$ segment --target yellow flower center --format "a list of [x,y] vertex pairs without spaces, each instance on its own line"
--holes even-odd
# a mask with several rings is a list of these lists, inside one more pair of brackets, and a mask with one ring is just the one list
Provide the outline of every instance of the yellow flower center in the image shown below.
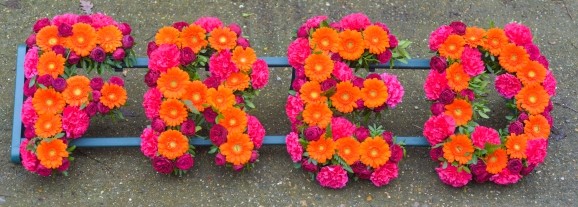
[[460,109],[456,109],[455,111],[454,109],[454,114],[458,116],[461,116],[462,114],[462,110]]
[[533,131],[537,133],[540,131],[540,127],[538,125],[534,125],[536,126],[533,126]]
[[471,36],[469,39],[472,41],[475,41],[477,38],[475,36]]
[[377,92],[373,90],[369,92],[369,95],[372,97],[376,97],[377,96]]
[[230,80],[232,81],[230,82],[235,84],[239,82],[239,79],[235,77],[234,77]]
[[219,96],[216,100],[217,103],[223,103],[224,101],[224,99],[220,97]]
[[454,79],[457,81],[460,81],[461,80],[461,76],[457,75],[455,77],[454,75]]
[[193,43],[197,43],[198,41],[197,37],[192,37],[192,41]]
[[45,103],[46,103],[46,105],[50,106],[54,104],[52,103],[54,103],[52,99],[47,99]]
[[452,51],[456,50],[456,46],[454,45],[449,45],[448,49],[451,51]]
[[54,63],[50,63],[49,65],[48,63],[48,67],[51,71],[52,70],[56,67]]
[[462,147],[460,146],[456,146],[455,149],[456,152],[460,153],[462,151]]
[[517,144],[515,144],[514,147],[515,150],[520,150],[521,147]]
[[58,42],[57,38],[50,38],[48,42],[50,45],[56,45]]
[[530,71],[528,74],[529,77],[532,78],[536,76],[536,73],[534,71]]
[[318,72],[321,71],[323,68],[323,66],[319,65],[315,65],[314,69],[316,69],[314,70]]
[[219,38],[219,42],[221,43],[225,43],[227,40],[227,38],[222,36]]
[[173,148],[173,149],[177,147],[177,143],[173,141],[169,142],[169,148]]
[[199,94],[197,93],[196,93],[192,95],[193,100],[195,101],[199,101],[201,98]]
[[321,42],[321,46],[322,45],[326,47],[329,46],[329,41],[327,39],[323,39]]
[[517,56],[516,55],[512,55],[510,58],[511,61],[516,61],[517,60]]
[[318,147],[319,151],[324,151],[325,149],[325,147],[324,146],[320,146]]
[[52,125],[51,123],[46,123],[44,126],[45,129],[47,130],[51,129]]
[[537,102],[537,98],[534,96],[530,96],[529,98],[529,102],[532,103],[536,103]]
[[494,39],[491,41],[493,45],[497,46],[499,44],[498,40]]
[[237,122],[236,119],[230,119],[229,121],[229,125],[232,126],[236,125]]
[[48,154],[49,154],[50,157],[55,157],[57,153],[56,154],[56,150],[52,149],[51,149]]
[[82,94],[82,90],[78,88],[75,88],[73,92],[75,96],[80,96]]
[[343,153],[347,155],[351,154],[351,149],[347,148],[346,149],[345,148],[343,152],[345,152]]
[[109,94],[108,97],[109,100],[115,100],[116,99],[116,95],[114,94]]
[[319,119],[321,116],[321,114],[317,112],[313,114],[313,117],[317,119]]
[[317,92],[312,92],[310,95],[311,98],[315,99],[319,97],[319,93]]
[[491,156],[493,157],[490,157],[489,162],[493,163],[497,162],[497,158],[495,156]]
[[179,85],[178,84],[176,81],[171,81],[170,83],[170,87],[175,88]]
[[348,99],[349,101],[350,96],[347,94],[343,94],[342,97],[342,99],[347,101]]
[[243,57],[241,58],[240,59],[241,64],[242,63],[246,63],[247,61],[247,59]]
[[374,43],[378,43],[379,42],[379,38],[375,37],[372,39],[373,44]]
[[82,37],[78,37],[77,40],[78,43],[84,43],[85,39]]
[[238,144],[235,144],[232,148],[233,152],[238,153],[240,153],[242,150],[242,146]]
[[353,48],[355,44],[354,45],[353,41],[351,41],[347,42],[347,45],[346,45],[348,49],[352,49]]
[[378,157],[379,155],[379,153],[377,149],[373,148],[370,150],[370,156],[374,158]]
[[176,112],[178,111],[174,109],[170,111],[170,113],[172,116],[176,116],[178,113]]

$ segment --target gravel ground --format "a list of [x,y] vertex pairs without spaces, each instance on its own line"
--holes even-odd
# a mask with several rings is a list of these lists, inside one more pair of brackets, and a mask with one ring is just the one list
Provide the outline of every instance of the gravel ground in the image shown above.
[[[485,27],[492,21],[501,26],[512,20],[520,21],[532,28],[536,43],[549,59],[559,84],[558,95],[554,98],[555,138],[550,139],[549,154],[544,164],[515,185],[506,187],[489,184],[473,184],[461,189],[455,189],[442,184],[433,170],[436,164],[430,161],[426,148],[408,148],[408,156],[401,162],[399,178],[386,187],[376,188],[369,181],[352,182],[344,189],[339,191],[324,189],[309,179],[305,172],[294,169],[282,146],[267,146],[262,148],[260,160],[252,172],[234,173],[212,164],[212,156],[206,155],[208,148],[200,148],[194,170],[181,178],[156,174],[138,148],[125,148],[77,149],[74,154],[76,159],[70,170],[70,176],[57,176],[42,178],[27,172],[20,165],[9,163],[9,156],[16,55],[16,45],[24,41],[36,19],[66,12],[79,12],[77,1],[17,0],[2,0],[0,4],[0,38],[0,69],[0,147],[0,199],[0,206],[57,205],[62,206],[350,206],[578,206],[578,163],[575,156],[578,131],[577,90],[577,78],[578,32],[578,0],[528,1],[466,1],[448,0],[439,2],[414,0],[382,1],[297,1],[293,0],[255,1],[240,0],[226,1],[127,1],[93,1],[96,10],[132,24],[138,56],[145,56],[146,43],[153,38],[156,30],[175,21],[192,21],[201,16],[218,16],[226,23],[235,22],[242,26],[259,56],[283,56],[295,30],[307,17],[323,14],[336,19],[353,12],[365,12],[371,19],[386,22],[399,38],[414,41],[409,52],[418,58],[428,58],[427,39],[431,30],[457,19],[469,24]],[[405,101],[385,117],[384,124],[397,135],[420,135],[422,126],[428,116],[428,103],[424,98],[422,86],[426,72],[394,70],[406,88]],[[286,134],[289,130],[289,124],[283,112],[286,93],[290,79],[290,69],[275,69],[271,75],[270,84],[256,101],[258,109],[252,112],[262,120],[269,134]],[[147,123],[140,105],[145,86],[142,82],[143,70],[130,70],[126,78],[129,94],[128,121],[113,123],[103,120],[95,120],[87,136],[137,136]],[[500,111],[503,103],[497,99],[491,103],[492,109]],[[491,123],[500,126],[506,122],[499,120]]]

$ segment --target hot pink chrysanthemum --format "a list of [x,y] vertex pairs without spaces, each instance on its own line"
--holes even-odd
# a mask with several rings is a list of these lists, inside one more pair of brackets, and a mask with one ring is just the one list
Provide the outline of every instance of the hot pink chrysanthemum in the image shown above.
[[290,132],[286,137],[286,148],[293,162],[297,163],[301,161],[302,156],[303,152],[303,148],[299,142],[299,138],[297,134],[294,132]]
[[168,44],[161,45],[155,50],[151,53],[149,61],[149,69],[161,72],[166,72],[170,68],[178,66],[180,62],[180,54],[179,50],[176,45]]
[[380,74],[380,75],[382,79],[385,83],[387,87],[389,96],[388,97],[387,102],[387,106],[390,108],[394,108],[398,105],[397,104],[401,103],[404,95],[404,89],[397,77],[397,76],[385,73]]
[[22,160],[21,162],[24,168],[29,171],[31,172],[35,172],[36,171],[39,164],[39,161],[36,156],[33,152],[27,150],[27,146],[29,142],[29,140],[25,140],[21,142],[20,147],[20,155]]
[[22,115],[21,113],[22,122],[27,128],[30,127],[34,127],[34,125],[37,119],[38,119],[38,115],[34,109],[32,102],[32,97],[28,97],[24,103],[22,107]]
[[285,109],[286,110],[286,114],[292,123],[294,123],[297,121],[297,117],[304,109],[304,104],[300,98],[299,99],[299,94],[294,95],[296,96],[288,96],[288,97]]
[[437,51],[439,47],[447,38],[453,31],[452,27],[451,27],[447,25],[442,25],[444,26],[441,26],[435,30],[430,34],[429,43],[429,49],[432,51]]
[[65,133],[67,138],[75,139],[81,137],[87,130],[90,123],[90,116],[85,112],[87,111],[82,110],[78,107],[74,106],[68,106],[64,108],[62,115],[62,128]]
[[472,174],[469,173],[464,170],[458,171],[457,167],[450,165],[448,165],[445,169],[441,166],[435,169],[441,181],[446,184],[455,187],[462,187],[468,184],[472,179]]
[[63,24],[66,24],[70,26],[75,25],[73,24],[77,23],[78,15],[70,13],[66,13],[64,14],[55,16],[52,20],[52,24],[58,27],[59,26]]
[[511,74],[507,73],[503,74],[496,77],[495,83],[495,87],[498,93],[502,96],[506,98],[510,99],[516,95],[521,89],[522,85],[519,79],[515,76]]
[[482,59],[482,55],[480,51],[478,49],[469,47],[465,47],[463,52],[461,61],[464,71],[471,77],[479,75],[483,73],[485,69],[484,63]]
[[26,53],[24,63],[24,68],[25,78],[30,79],[36,75],[38,74],[37,67],[38,62],[39,58],[38,51],[38,47],[33,47]]
[[259,149],[262,145],[265,134],[266,133],[264,128],[260,122],[256,117],[248,115],[247,130],[247,132],[250,138],[254,145],[255,149]]
[[145,111],[145,114],[148,119],[152,120],[157,117],[159,116],[159,112],[162,101],[162,94],[160,90],[156,88],[150,88],[144,95],[143,101],[142,105]]
[[260,59],[258,59],[253,65],[251,75],[251,79],[252,87],[255,89],[262,89],[266,85],[268,84],[269,76],[269,72],[267,64],[264,60]]
[[449,87],[447,82],[446,73],[438,73],[437,71],[431,70],[430,71],[425,81],[424,85],[424,89],[426,96],[427,100],[437,100],[442,92],[443,91]]
[[208,32],[210,32],[214,29],[217,28],[222,27],[223,23],[218,18],[214,17],[201,17],[194,22],[194,24],[198,25],[204,29]]
[[343,17],[340,21],[340,26],[344,29],[356,30],[360,31],[364,29],[371,24],[370,20],[365,14],[361,13],[354,13]]
[[305,32],[309,32],[307,31],[313,28],[319,27],[320,23],[328,18],[327,16],[317,16],[309,18],[305,23],[303,23],[300,27],[300,29],[303,28]]
[[318,173],[316,177],[317,181],[319,182],[321,186],[334,189],[340,189],[346,186],[346,185],[348,181],[347,171],[344,170],[341,166],[337,165],[334,165],[330,166],[326,166],[322,168],[321,169]]
[[117,23],[113,18],[104,14],[100,13],[95,13],[91,15],[92,24],[91,22],[91,25],[96,29],[98,29],[105,26],[112,25],[116,25]]
[[154,131],[152,128],[148,127],[143,130],[143,132],[140,137],[141,137],[141,146],[140,148],[142,153],[147,157],[151,158],[151,159],[155,157],[158,150],[158,132]]
[[331,128],[334,141],[340,138],[352,136],[354,131],[355,131],[356,127],[355,125],[346,119],[342,117],[338,117],[336,118],[332,118],[331,121]]
[[544,81],[542,84],[544,87],[544,88],[546,91],[551,97],[556,95],[556,92],[557,82],[552,72],[548,70]]
[[533,164],[539,164],[543,162],[547,154],[547,140],[545,139],[534,139],[532,140],[528,140],[526,150],[527,159],[528,163]]
[[511,22],[511,23],[505,25],[504,27],[504,31],[509,40],[513,42],[517,45],[518,45],[522,46],[533,42],[532,41],[533,37],[530,29],[524,25],[520,23],[515,22]]
[[504,168],[501,172],[490,177],[490,181],[500,185],[507,185],[516,183],[520,180],[522,176],[518,174],[512,174],[508,168]]
[[397,178],[398,176],[398,168],[397,164],[391,163],[387,163],[373,172],[371,175],[370,179],[373,184],[378,187],[383,186],[389,184],[389,182]]
[[494,129],[482,126],[476,126],[473,131],[471,135],[471,139],[474,145],[475,146],[479,148],[484,149],[486,143],[490,144],[499,145],[500,143],[500,137],[498,132]]
[[211,74],[211,76],[216,78],[221,81],[225,81],[232,73],[236,73],[240,70],[237,68],[232,60],[232,54],[228,50],[224,50],[217,53],[213,54],[209,60],[209,70]]
[[352,80],[354,76],[353,71],[348,65],[340,61],[335,61],[334,64],[333,76],[335,76],[338,80],[343,81]]
[[311,53],[310,47],[309,44],[309,40],[306,38],[298,38],[289,44],[287,51],[287,55],[289,64],[294,68],[303,68],[305,61],[305,60]]
[[437,116],[433,116],[428,119],[424,125],[424,130],[423,134],[431,146],[437,145],[441,142],[446,138],[454,133],[456,126],[454,119],[450,116],[443,114]]

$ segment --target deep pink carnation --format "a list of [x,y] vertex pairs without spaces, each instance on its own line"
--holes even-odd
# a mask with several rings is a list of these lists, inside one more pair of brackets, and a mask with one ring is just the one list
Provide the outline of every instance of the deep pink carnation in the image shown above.
[[242,34],[242,30],[240,26],[239,25],[234,23],[230,23],[230,24],[226,26],[231,29],[231,31],[235,32],[238,35],[236,36],[240,36]]
[[387,106],[390,108],[394,108],[398,105],[397,104],[401,103],[404,95],[404,89],[402,85],[398,79],[397,76],[388,74],[386,73],[379,74],[387,87],[389,96],[388,97],[387,102]]
[[404,150],[400,145],[394,144],[390,146],[391,152],[391,156],[389,160],[389,162],[394,163],[398,163],[403,158],[404,154]]
[[486,143],[495,145],[499,145],[501,141],[500,142],[500,137],[498,132],[495,129],[482,126],[476,126],[473,131],[471,135],[471,139],[474,145],[475,146],[481,149],[484,149]]
[[212,55],[209,61],[209,70],[211,74],[211,76],[216,78],[220,81],[223,81],[227,79],[231,74],[239,71],[239,70],[232,61],[232,55],[228,50],[224,50]]
[[186,153],[185,154],[177,158],[175,165],[178,169],[183,170],[188,170],[192,168],[194,164],[194,160],[190,153]]
[[215,165],[220,166],[224,166],[226,163],[226,159],[224,155],[220,153],[217,153],[215,157]]
[[308,158],[303,158],[301,162],[301,167],[302,165],[303,170],[310,172],[317,172],[319,170],[317,165],[312,163],[311,161],[310,163]]
[[183,28],[184,30],[184,28],[189,26],[189,23],[182,21],[178,21],[180,22],[174,22],[171,26],[175,28],[180,31],[182,31]]
[[424,130],[423,134],[427,140],[430,144],[432,146],[436,145],[441,142],[446,138],[454,133],[456,126],[454,119],[448,115],[442,114],[443,115],[433,116],[428,119],[424,125]]
[[287,56],[289,64],[294,68],[296,68],[303,67],[305,60],[311,53],[311,49],[309,45],[309,40],[306,38],[298,38],[292,42],[291,43],[288,47],[287,52]]
[[219,146],[226,142],[227,140],[227,138],[228,132],[226,128],[219,124],[215,124],[210,130],[209,133],[209,137],[211,141],[214,145]]
[[484,63],[482,59],[482,55],[481,53],[477,48],[465,47],[462,56],[461,62],[463,66],[464,71],[471,77],[479,75],[483,73],[485,69]]
[[511,123],[510,124],[508,127],[508,131],[509,133],[513,133],[517,135],[525,133],[524,132],[524,126],[522,122],[518,121],[515,121]]
[[321,186],[334,189],[340,189],[346,186],[348,179],[347,171],[344,170],[341,166],[337,165],[332,165],[330,166],[326,166],[322,168],[321,169],[318,173],[316,177],[317,181],[319,182]]
[[373,173],[373,172],[372,168],[367,166],[359,161],[358,161],[351,165],[351,167],[356,176],[361,179],[370,179]]
[[67,171],[70,166],[70,162],[68,158],[66,158],[62,160],[62,162],[61,166],[59,166],[56,170],[60,172],[64,172]]
[[475,99],[475,94],[473,90],[469,89],[465,89],[461,91],[460,90],[460,95],[465,98],[471,102],[473,102]]
[[241,36],[237,38],[237,45],[242,47],[243,49],[247,49],[246,48],[251,46],[251,45],[248,39],[245,38]]
[[121,77],[117,76],[111,76],[109,79],[109,83],[114,84],[119,86],[124,87],[124,81]]
[[188,65],[194,61],[195,61],[196,57],[195,53],[193,51],[190,47],[183,47],[180,54],[180,64],[183,65]]
[[232,168],[235,172],[240,172],[244,169],[244,165],[233,165]]
[[253,150],[251,154],[251,156],[249,162],[250,163],[255,163],[258,159],[260,155],[258,151],[257,150]]
[[223,81],[218,78],[214,76],[211,76],[207,78],[202,82],[209,88],[212,88],[217,89],[218,87]]
[[301,87],[307,82],[306,79],[307,78],[295,78],[292,83],[291,88],[292,90],[296,91],[300,91]]
[[507,185],[516,183],[520,180],[522,176],[518,174],[512,174],[508,168],[504,168],[501,172],[490,177],[490,181],[500,185]]
[[164,122],[160,117],[156,117],[158,118],[154,118],[151,123],[151,128],[155,131],[160,133],[165,131],[166,124]]
[[286,114],[292,123],[296,122],[297,121],[297,117],[304,109],[304,104],[300,98],[298,93],[294,96],[290,95],[289,97],[288,95],[286,106],[285,105]]
[[483,183],[489,180],[492,175],[486,170],[487,167],[485,163],[480,161],[479,161],[475,164],[473,164],[469,166],[473,176],[474,180],[478,183]]
[[458,168],[454,166],[450,165],[449,165],[444,169],[442,165],[434,170],[436,170],[441,181],[446,184],[455,187],[462,187],[468,184],[469,181],[472,180],[472,174],[469,173],[464,170],[460,172],[458,172]]
[[141,144],[140,149],[143,154],[147,157],[152,159],[156,155],[158,148],[158,143],[157,139],[159,134],[149,127],[148,127],[143,130],[143,131],[140,137],[141,139]]
[[523,46],[524,45],[532,43],[533,36],[529,28],[524,25],[520,23],[515,22],[511,22],[511,23],[505,25],[504,27],[504,31],[509,40],[513,42],[517,45]]
[[375,22],[374,25],[378,26],[385,30],[388,34],[391,34],[390,30],[386,24],[381,22]]
[[496,77],[495,83],[495,87],[498,93],[502,96],[506,98],[510,99],[516,95],[521,89],[522,85],[519,79],[515,76],[511,74],[507,73],[506,73]]
[[454,100],[456,96],[455,92],[452,90],[448,88],[444,90],[443,90],[439,97],[439,102],[448,105],[446,104],[451,104]]
[[[302,33],[306,34],[310,31],[308,30],[319,27],[321,22],[327,19],[327,16],[315,16],[310,18],[306,21],[306,22],[302,24],[298,30],[299,31],[301,31],[297,33]],[[301,37],[304,35],[302,34],[299,36]]]
[[546,139],[534,139],[532,140],[528,140],[527,145],[526,151],[527,159],[528,163],[533,164],[539,164],[543,162],[547,154],[547,144],[548,144]]
[[28,48],[30,48],[34,47],[34,46],[36,43],[36,35],[37,34],[33,33],[32,34],[31,33],[25,41],[26,44]]
[[524,166],[521,160],[519,159],[510,159],[507,164],[507,167],[510,172],[514,174],[519,174],[522,170]]
[[442,114],[445,110],[445,104],[438,102],[433,103],[430,107],[430,110],[434,116],[436,116]]
[[[377,58],[379,62],[380,63],[384,64],[390,61],[392,57],[393,54],[392,54],[391,50],[387,50],[377,55]],[[392,36],[391,34],[390,36]]]
[[[396,36],[391,34],[388,35],[389,39],[390,48],[396,48],[398,46],[399,42]],[[391,51],[389,50],[388,50],[386,51]]]
[[113,60],[120,61],[122,61],[124,58],[126,54],[124,50],[125,49],[119,48],[118,48],[113,52],[112,56]]
[[149,56],[150,57],[152,53],[153,52],[157,49],[158,49],[159,46],[153,41],[152,41],[148,43],[147,46],[147,56]]
[[144,81],[147,85],[147,86],[152,87],[156,87],[157,85],[157,81],[160,76],[160,71],[148,70],[149,71],[145,74]]
[[132,28],[131,28],[130,24],[129,24],[125,22],[121,22],[123,23],[118,23],[117,26],[121,32],[123,36],[124,35],[128,35],[132,32]]
[[425,81],[424,85],[424,89],[426,96],[428,100],[437,100],[439,97],[442,91],[449,87],[447,83],[446,73],[438,73],[438,72],[434,70],[430,70],[430,71]]
[[35,131],[34,126],[24,126],[25,130],[24,128],[24,137],[29,140],[35,137],[36,137],[36,135]]
[[432,51],[437,51],[439,47],[447,38],[447,37],[453,33],[453,28],[447,25],[442,25],[444,26],[441,26],[435,30],[430,34],[429,43],[429,49]]
[[208,107],[202,112],[203,116],[208,123],[215,124],[215,120],[218,114],[210,107]]
[[36,173],[41,176],[46,177],[51,176],[53,171],[52,169],[48,168],[47,168],[43,165],[42,164],[38,164],[37,166]]
[[25,78],[30,79],[36,75],[38,74],[37,67],[39,57],[38,52],[38,47],[32,47],[32,48],[28,50],[25,56],[24,64],[24,68]]
[[318,140],[325,131],[317,126],[314,126],[306,128],[303,132],[304,135],[306,140],[309,141],[314,141]]
[[445,72],[447,65],[447,60],[443,57],[437,56],[433,56],[430,60],[430,66],[431,70],[435,70],[439,72],[437,73],[441,73]]
[[537,60],[540,56],[541,55],[540,50],[535,44],[531,43],[529,44],[524,45],[524,47],[526,51],[529,55],[531,60]]
[[294,132],[290,132],[286,137],[286,148],[292,160],[292,161],[296,163],[301,161],[302,156],[303,152],[303,148],[299,142],[299,138],[297,134]]
[[37,20],[33,26],[33,30],[36,34],[37,33],[43,28],[51,25],[50,19],[46,18],[42,18],[42,19]]
[[32,102],[32,97],[28,97],[24,103],[23,103],[21,116],[22,122],[26,127],[34,127],[34,125],[37,119],[38,119],[38,115],[34,109]]
[[66,24],[60,24],[62,25],[58,26],[58,32],[59,36],[64,37],[68,37],[72,35],[73,34],[72,29],[72,25]]
[[178,66],[180,62],[180,52],[176,45],[170,44],[162,44],[155,50],[150,54],[149,65],[149,69],[161,72],[166,72],[169,68]]
[[[191,137],[195,135],[196,131],[196,125],[194,121],[195,120],[190,119],[186,119],[181,125],[180,129],[183,135]],[[157,120],[161,120],[159,119],[154,119]]]
[[343,30],[344,29],[356,30],[360,31],[364,29],[371,24],[370,20],[365,14],[361,13],[354,13],[343,17],[340,21],[340,24]]
[[85,112],[91,117],[97,114],[98,110],[98,102],[90,102],[84,109]]
[[79,107],[68,106],[64,108],[62,115],[62,128],[65,133],[67,138],[75,139],[81,137],[87,130],[90,123],[90,117],[85,111],[80,109]]
[[52,24],[58,27],[64,24],[70,25],[71,26],[77,23],[78,15],[70,13],[66,13],[64,14],[55,16],[52,20]]
[[159,89],[155,88],[150,88],[144,95],[142,106],[144,107],[146,117],[151,120],[159,116],[159,112],[162,101],[162,94]]
[[29,171],[31,172],[35,172],[39,164],[39,161],[34,153],[26,149],[28,144],[29,140],[25,140],[21,142],[20,147],[20,155],[22,160],[21,162],[24,168]]
[[362,126],[360,126],[356,128],[354,132],[354,136],[359,142],[363,142],[366,138],[370,136],[370,130]]
[[248,115],[247,130],[247,132],[256,149],[259,149],[262,145],[264,137],[266,133],[264,128],[260,122],[256,117]]
[[398,176],[398,168],[397,164],[391,163],[387,163],[376,170],[372,173],[370,179],[373,184],[378,187],[380,187],[389,184],[389,182],[397,178]]
[[269,72],[267,64],[264,60],[260,59],[258,59],[252,66],[251,79],[251,83],[253,88],[256,89],[262,89],[266,85],[268,84],[269,76]]
[[79,63],[81,59],[82,58],[73,51],[69,51],[71,52],[68,55],[68,63],[72,65]]
[[223,24],[220,20],[219,18],[213,17],[201,17],[195,21],[194,24],[198,25],[203,28],[208,32],[211,32],[213,29],[218,28],[223,26]]
[[117,23],[113,18],[104,14],[100,13],[95,13],[90,15],[92,21],[91,25],[96,29],[98,29],[105,26],[112,25],[116,25]]
[[155,156],[152,161],[153,168],[158,172],[164,174],[169,174],[172,172],[173,172],[174,167],[174,163],[170,160],[164,157],[160,156]]
[[464,35],[466,31],[466,24],[460,21],[453,21],[455,22],[451,22],[449,26],[453,29],[455,34],[460,35]]
[[335,140],[345,137],[349,137],[352,136],[356,128],[355,124],[352,123],[345,118],[341,117],[336,117],[338,118],[332,118],[331,121],[331,128],[334,141]]
[[353,76],[354,76],[353,71],[348,65],[340,61],[335,61],[337,62],[334,62],[333,76],[335,76],[338,80],[343,81],[352,80]]
[[30,86],[30,83],[31,79],[26,79],[23,86],[23,90],[24,96],[29,97],[33,96],[37,89],[38,88],[34,85]]
[[429,153],[430,154],[430,158],[434,161],[441,161],[438,159],[443,157],[443,149],[442,147],[438,147],[436,148],[432,148]]
[[547,58],[545,56],[541,55],[536,61],[537,61],[541,64],[547,69],[549,69],[549,62]]
[[544,87],[547,93],[551,96],[555,96],[556,94],[557,83],[556,79],[553,74],[550,70],[548,70],[544,81],[542,84]]

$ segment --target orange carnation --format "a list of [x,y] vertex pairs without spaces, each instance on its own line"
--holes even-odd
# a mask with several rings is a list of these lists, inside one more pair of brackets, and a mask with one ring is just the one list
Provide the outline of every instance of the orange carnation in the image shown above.
[[483,46],[484,37],[486,32],[485,31],[484,29],[476,27],[467,27],[466,30],[464,37],[465,43],[474,48],[478,46]]
[[61,93],[56,92],[53,88],[48,88],[46,89],[38,89],[35,93],[32,100],[34,110],[39,114],[56,114],[62,112],[66,104],[63,97]]
[[380,54],[384,52],[390,47],[389,42],[389,38],[388,33],[381,27],[376,25],[372,25],[367,27],[366,28],[363,32],[363,35],[366,47],[368,48],[370,53],[375,54]]
[[66,60],[61,54],[57,54],[53,51],[49,51],[44,53],[39,57],[37,68],[39,76],[46,75],[46,74],[50,75],[54,78],[56,78],[60,75],[64,75],[64,68]]
[[365,50],[366,46],[361,33],[357,31],[348,29],[338,34],[341,41],[339,47],[339,54],[343,59],[348,60],[355,60],[361,57]]
[[315,160],[320,164],[324,164],[327,160],[331,160],[335,152],[336,146],[335,142],[331,138],[327,138],[323,135],[322,137],[315,141],[311,141],[308,145],[306,150],[309,154],[310,158]]
[[97,41],[97,33],[95,29],[91,25],[84,23],[77,23],[72,26],[72,35],[66,39],[66,46],[78,55],[82,57],[88,56],[92,50],[96,47]]
[[240,71],[244,72],[248,72],[251,68],[254,62],[255,63],[257,59],[255,52],[252,48],[248,47],[245,50],[241,47],[237,47],[233,50],[232,57],[232,61]]
[[52,169],[56,169],[62,165],[63,158],[68,158],[69,154],[66,149],[67,145],[60,139],[55,139],[51,141],[41,141],[36,150],[36,153],[41,165],[47,168]]
[[321,86],[319,82],[313,81],[309,81],[305,83],[304,83],[301,88],[299,92],[300,92],[300,97],[304,102],[305,103],[309,104],[314,103],[325,103],[327,100],[325,96],[323,95],[323,91],[321,90]]
[[360,144],[358,140],[352,137],[343,137],[345,138],[341,138],[336,141],[336,147],[338,155],[349,165],[351,165],[360,159]]
[[229,133],[227,136],[227,141],[220,146],[219,147],[220,152],[225,156],[227,162],[231,163],[234,165],[243,165],[247,163],[251,158],[252,150],[254,149],[254,145],[247,134],[239,133]]
[[36,43],[40,48],[43,51],[52,51],[52,47],[57,45],[61,45],[64,41],[64,39],[58,35],[58,27],[53,25],[49,26],[44,27],[37,33],[36,38]]
[[247,127],[248,118],[246,113],[240,109],[233,107],[232,107],[222,111],[222,118],[218,119],[218,124],[222,125],[225,129],[226,128],[229,133],[243,133]]
[[186,89],[190,83],[189,78],[189,74],[182,70],[177,67],[173,67],[168,69],[166,73],[161,73],[160,77],[157,80],[157,88],[162,92],[165,97],[170,98],[177,98],[177,99],[182,97],[186,91]]
[[336,84],[336,90],[335,94],[331,97],[332,105],[339,111],[343,113],[347,113],[352,112],[357,105],[356,101],[361,98],[361,90],[357,87],[353,85],[350,81],[344,81]]
[[461,134],[454,134],[449,137],[450,141],[444,144],[442,149],[444,153],[443,156],[449,163],[456,161],[460,164],[465,164],[469,162],[472,158],[474,150],[471,140],[465,135]]
[[452,103],[445,106],[445,110],[444,114],[451,116],[455,121],[458,126],[465,125],[472,119],[473,112],[472,107],[470,103],[462,99],[455,99]]
[[462,37],[458,35],[452,34],[445,40],[443,44],[441,44],[439,48],[439,52],[441,56],[453,59],[460,59],[463,51],[464,49],[465,41]]
[[360,148],[361,153],[360,158],[361,162],[366,165],[370,166],[375,169],[376,169],[387,163],[387,162],[391,156],[390,148],[388,144],[382,137],[378,136],[372,137],[366,139],[361,143]]
[[448,84],[455,92],[459,92],[467,88],[468,88],[470,77],[464,70],[462,65],[459,63],[453,63],[446,71],[446,77],[448,80]]
[[189,147],[189,139],[180,132],[176,130],[169,129],[169,130],[163,132],[159,135],[158,140],[158,150],[159,154],[169,159],[175,159],[183,155],[188,151]]
[[487,156],[485,160],[486,162],[486,169],[489,173],[496,174],[500,172],[505,168],[507,167],[508,158],[507,157],[506,150],[502,149],[497,149],[491,154]]
[[340,39],[339,40],[339,35],[337,31],[331,28],[326,27],[322,27],[318,29],[312,34],[312,38],[310,40],[310,45],[312,49],[316,50],[316,49],[324,51],[330,51],[334,53],[338,52]]
[[507,154],[512,158],[518,158],[522,159],[527,157],[525,151],[526,153],[527,141],[527,137],[525,134],[517,135],[512,133],[507,137],[506,146],[507,150]]
[[237,36],[235,32],[231,31],[229,27],[225,27],[223,28],[217,28],[211,31],[209,38],[209,42],[211,47],[218,51],[231,49],[235,47],[236,45],[237,40]]
[[527,111],[531,114],[538,114],[542,113],[547,106],[550,99],[550,97],[542,85],[534,84],[535,85],[524,86],[520,91],[515,97],[516,103],[518,107],[523,109]]
[[110,53],[114,52],[117,48],[122,46],[122,33],[117,27],[113,25],[109,25],[101,28],[97,31],[97,41],[99,45],[103,48],[105,52]]
[[323,129],[327,127],[331,120],[333,114],[332,112],[325,103],[312,103],[306,105],[302,115],[303,115],[303,121],[311,126],[317,126]]
[[36,133],[38,137],[43,138],[49,138],[54,136],[62,131],[62,124],[61,117],[60,115],[50,114],[43,114],[38,116],[38,118],[34,126],[35,133]]
[[321,82],[325,80],[330,77],[333,71],[334,67],[334,63],[331,59],[327,54],[311,54],[306,58],[304,68],[306,77],[314,81]]
[[161,119],[169,126],[177,126],[181,124],[181,123],[185,121],[188,115],[187,110],[182,102],[176,99],[168,99],[164,101],[163,101],[160,108],[159,114]]
[[208,41],[206,39],[206,30],[199,26],[194,24],[192,24],[187,27],[183,29],[180,36],[181,38],[182,46],[191,48],[194,52],[195,53],[199,53],[200,50],[208,45]]
[[171,26],[165,26],[159,30],[155,36],[155,42],[157,45],[166,44],[174,44],[178,46],[180,49],[180,40],[179,35],[180,37],[180,31],[177,29]]
[[499,58],[499,61],[500,65],[507,71],[511,73],[517,72],[520,68],[525,67],[525,65],[530,61],[529,56],[525,49],[523,47],[514,45],[515,44],[508,44],[502,47]]
[[524,127],[524,132],[528,137],[528,139],[548,139],[550,134],[551,127],[545,117],[539,114],[537,115],[531,115],[528,119],[524,121],[525,126]]
[[523,67],[519,68],[516,74],[516,75],[524,85],[539,84],[540,84],[544,81],[546,76],[547,70],[543,65],[536,61],[530,61]]
[[388,91],[388,89],[384,82],[375,78],[370,78],[372,79],[368,79],[364,80],[363,84],[364,86],[361,90],[361,97],[364,101],[364,105],[369,108],[373,108],[378,107],[384,104],[387,100],[389,96]]
[[67,86],[63,92],[63,97],[67,104],[74,106],[80,106],[89,102],[89,97],[92,93],[92,90],[90,86],[90,81],[87,77],[83,76],[74,76],[66,80]]
[[235,97],[232,90],[221,85],[216,89],[212,88],[208,89],[207,94],[207,101],[209,105],[210,105],[219,111],[223,111],[233,106],[236,102]]
[[225,84],[226,87],[231,89],[234,91],[242,91],[249,87],[250,82],[250,78],[248,75],[241,72],[235,72],[237,73],[233,73],[226,79]]
[[503,30],[499,28],[492,28],[487,31],[484,46],[492,55],[497,56],[501,54],[502,47],[508,44],[508,39]]
[[203,105],[206,103],[207,97],[207,86],[200,81],[197,80],[190,83],[186,89],[186,91],[184,95],[183,94],[183,99],[188,100],[190,100],[195,108],[199,111],[204,111],[205,106]]
[[105,83],[102,88],[100,92],[101,92],[100,102],[104,105],[111,109],[115,107],[119,107],[125,104],[127,99],[127,94],[126,90],[122,87],[118,85],[115,84]]

